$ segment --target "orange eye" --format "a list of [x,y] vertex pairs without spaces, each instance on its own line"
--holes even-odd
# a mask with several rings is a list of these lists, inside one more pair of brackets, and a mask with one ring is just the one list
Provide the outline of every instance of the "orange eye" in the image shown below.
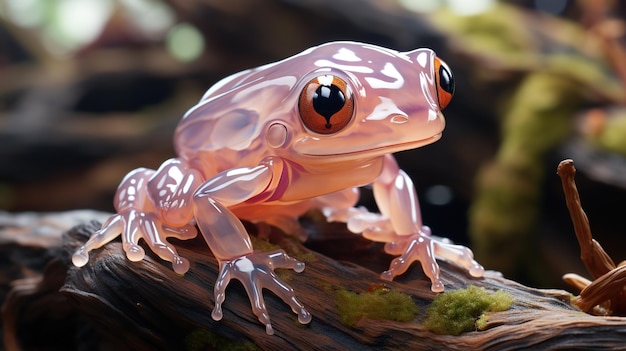
[[306,127],[314,132],[322,134],[330,134],[338,132],[346,126],[352,118],[354,110],[354,106],[352,93],[346,82],[342,79],[333,75],[323,75],[315,78],[307,83],[300,94],[299,101],[299,106],[300,117]]
[[453,76],[452,72],[445,62],[441,60],[436,56],[434,60],[435,66],[435,74],[437,89],[438,102],[440,109],[444,109],[448,105],[451,100],[455,90],[455,85]]

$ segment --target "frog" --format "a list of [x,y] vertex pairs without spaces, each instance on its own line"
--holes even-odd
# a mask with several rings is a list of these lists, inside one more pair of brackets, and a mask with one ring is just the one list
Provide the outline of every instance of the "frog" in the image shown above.
[[[90,252],[121,236],[123,250],[130,261],[141,261],[146,253],[140,241],[181,275],[190,270],[190,262],[179,254],[168,238],[191,239],[200,233],[220,266],[214,286],[214,307],[210,315],[217,321],[222,320],[227,287],[232,279],[239,280],[247,292],[253,312],[270,336],[274,332],[262,292],[266,288],[284,301],[296,315],[301,324],[310,323],[312,317],[293,289],[276,274],[275,269],[288,269],[301,273],[306,265],[281,249],[268,252],[255,251],[242,220],[275,225],[288,231],[296,226],[298,217],[317,207],[329,221],[345,222],[349,231],[373,241],[384,243],[384,250],[395,257],[380,278],[389,281],[402,274],[415,262],[419,262],[435,293],[444,291],[437,259],[449,260],[475,277],[481,277],[484,271],[469,248],[432,235],[429,227],[423,224],[417,194],[411,178],[399,167],[393,153],[422,147],[439,140],[445,127],[442,111],[451,101],[455,88],[450,67],[430,49],[424,48],[403,52],[371,44],[348,41],[336,41],[315,46],[286,59],[230,75],[211,86],[196,104],[184,114],[174,133],[175,157],[168,159],[157,169],[137,168],[123,178],[114,196],[115,213],[73,254],[72,261],[78,268],[88,263]],[[360,187],[371,186],[379,213],[357,205]]]

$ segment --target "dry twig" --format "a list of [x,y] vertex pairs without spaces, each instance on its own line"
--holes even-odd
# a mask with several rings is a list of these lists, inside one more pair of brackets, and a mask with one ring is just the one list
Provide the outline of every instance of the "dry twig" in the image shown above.
[[556,170],[561,179],[568,209],[573,222],[574,228],[581,250],[581,259],[595,280],[591,281],[572,273],[566,275],[562,278],[575,288],[582,289],[580,295],[572,299],[572,303],[585,312],[592,312],[599,314],[626,315],[626,299],[624,295],[624,288],[626,284],[626,266],[617,267],[613,261],[598,242],[593,239],[588,219],[582,207],[579,195],[574,178],[576,172],[573,161],[569,159],[561,162]]

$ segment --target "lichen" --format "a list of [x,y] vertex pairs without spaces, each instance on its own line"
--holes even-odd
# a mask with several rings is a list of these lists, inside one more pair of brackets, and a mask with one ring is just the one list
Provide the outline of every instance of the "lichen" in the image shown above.
[[425,328],[439,334],[458,335],[463,332],[484,329],[487,322],[487,312],[494,312],[503,311],[509,309],[512,303],[512,298],[509,293],[502,291],[498,291],[494,293],[490,293],[483,289],[475,286],[470,286],[466,289],[462,289],[446,292],[437,296],[433,301],[431,305],[426,312],[426,318],[423,324]]
[[342,323],[348,326],[354,326],[359,319],[364,318],[383,320],[390,320],[402,322],[408,322],[413,320],[418,311],[417,307],[410,296],[395,290],[381,289],[365,292],[360,294],[343,289],[336,290],[336,297],[339,315]]
[[211,350],[222,350],[245,351],[255,351],[260,349],[255,344],[249,341],[235,341],[224,337],[205,329],[196,329],[186,336],[186,350],[190,351]]

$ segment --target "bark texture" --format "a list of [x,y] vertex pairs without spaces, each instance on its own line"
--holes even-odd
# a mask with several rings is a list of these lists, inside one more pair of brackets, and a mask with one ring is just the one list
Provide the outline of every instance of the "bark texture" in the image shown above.
[[[29,277],[14,280],[4,302],[3,315],[4,342],[7,349],[81,349],[94,347],[120,349],[204,349],[248,347],[266,350],[287,349],[303,350],[320,349],[389,349],[441,349],[442,345],[451,350],[512,349],[613,349],[622,347],[626,332],[626,318],[592,316],[579,311],[570,304],[570,294],[564,291],[532,289],[501,277],[497,272],[488,271],[482,279],[471,278],[456,267],[441,262],[442,276],[448,290],[474,285],[493,291],[504,290],[513,296],[514,302],[510,310],[489,314],[485,330],[466,332],[459,336],[437,335],[421,326],[425,311],[435,296],[429,289],[429,282],[417,265],[394,282],[382,282],[369,266],[378,266],[391,258],[379,252],[380,246],[369,244],[358,238],[327,242],[327,246],[334,246],[331,255],[344,256],[340,262],[307,248],[289,237],[272,231],[269,236],[272,242],[279,244],[291,254],[307,260],[304,273],[281,272],[282,276],[296,291],[314,317],[309,325],[300,325],[288,307],[270,293],[266,293],[266,300],[276,335],[268,336],[251,311],[245,292],[237,282],[229,287],[222,321],[216,322],[209,316],[213,307],[212,288],[217,272],[217,263],[204,243],[198,239],[178,243],[180,253],[191,260],[193,266],[185,276],[176,275],[167,264],[152,256],[136,264],[127,260],[118,241],[92,252],[90,263],[81,269],[71,266],[69,256],[100,224],[96,221],[79,225],[64,233],[61,240],[48,240],[37,245],[37,231],[27,229],[18,231],[2,226],[3,252],[9,248],[23,256],[36,247],[49,255],[38,255],[47,263],[41,273],[31,272]],[[382,320],[361,319],[353,328],[343,325],[337,312],[335,290],[341,288],[360,293],[380,283],[410,295],[421,310],[415,319],[407,323]],[[354,246],[352,262],[347,261],[349,255],[337,247],[347,247],[350,241]],[[322,224],[320,228],[342,230],[342,226],[328,226]],[[17,232],[27,245],[16,251],[21,245]],[[42,218],[33,216],[30,226]],[[25,262],[22,257],[13,263]]]

